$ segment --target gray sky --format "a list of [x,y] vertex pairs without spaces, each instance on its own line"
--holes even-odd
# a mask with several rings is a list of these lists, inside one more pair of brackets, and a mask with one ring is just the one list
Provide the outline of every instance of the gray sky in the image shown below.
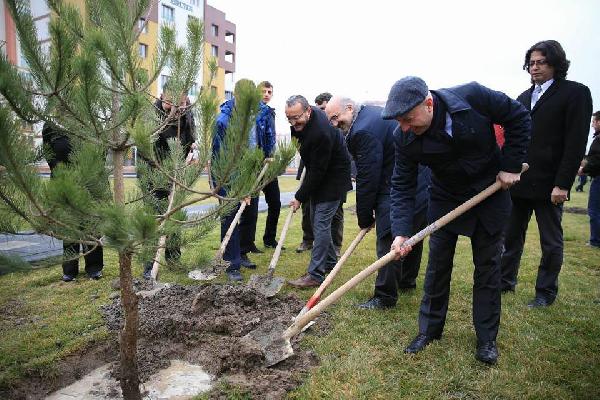
[[258,1],[208,0],[209,4],[225,12],[226,18],[236,24],[236,79],[247,78],[255,81],[270,80],[275,87],[271,105],[277,109],[277,130],[279,134],[290,132],[284,116],[285,99],[294,94],[302,94],[312,103],[316,95],[324,91],[346,95],[358,101],[385,100],[392,84],[403,76],[414,75],[422,77],[431,89],[450,86],[475,80],[493,89],[502,91],[514,98],[529,87],[529,76],[522,68],[526,50],[538,40],[557,39],[563,46],[571,63],[567,79],[578,81],[590,87],[594,101],[594,111],[600,109],[600,0],[526,0],[482,1],[456,0],[452,1],[336,0],[304,1],[266,0]]

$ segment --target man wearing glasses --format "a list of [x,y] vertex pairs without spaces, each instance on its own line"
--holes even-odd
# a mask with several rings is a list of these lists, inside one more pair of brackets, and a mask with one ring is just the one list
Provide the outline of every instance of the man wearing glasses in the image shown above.
[[331,222],[340,204],[345,198],[347,192],[352,189],[350,177],[350,158],[343,137],[338,130],[330,124],[324,112],[315,106],[311,107],[306,99],[299,95],[294,95],[287,100],[285,110],[286,116],[291,126],[291,135],[298,139],[300,155],[306,168],[306,174],[303,182],[289,206],[295,211],[305,202],[310,201],[311,215],[314,238],[312,251],[307,273],[299,278],[288,282],[292,286],[299,288],[306,288],[319,286],[324,279],[326,273],[335,266],[337,259],[331,233]]
[[[325,111],[332,125],[342,130],[349,150],[356,164],[356,211],[358,224],[361,229],[370,228],[375,222],[376,234],[376,252],[379,259],[388,253],[392,242],[390,215],[390,203],[391,178],[394,165],[394,133],[398,128],[397,121],[386,121],[381,118],[382,107],[366,105],[359,105],[351,99],[335,95],[326,106]],[[383,309],[396,306],[399,291],[406,292],[415,288],[421,260],[423,245],[421,241],[403,261],[392,261],[378,271],[373,297],[357,307],[364,309]],[[419,174],[413,234],[425,227],[428,198],[427,191],[430,173],[428,168],[420,167]]]
[[589,89],[582,84],[565,79],[570,64],[562,47],[557,41],[547,40],[535,44],[526,53],[523,68],[530,74],[532,86],[517,98],[530,112],[532,120],[531,143],[528,154],[529,169],[519,184],[511,189],[513,207],[505,237],[505,250],[501,262],[503,292],[514,292],[517,281],[517,276],[529,221],[535,211],[539,231],[542,254],[537,276],[534,299],[527,306],[531,308],[545,307],[554,303],[558,290],[558,277],[563,261],[563,235],[561,223],[564,202],[568,199],[569,193],[586,147],[589,120],[592,112],[592,101]]

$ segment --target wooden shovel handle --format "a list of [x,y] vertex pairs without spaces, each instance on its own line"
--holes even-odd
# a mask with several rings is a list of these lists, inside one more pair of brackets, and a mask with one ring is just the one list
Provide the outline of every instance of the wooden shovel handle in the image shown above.
[[[303,327],[315,318],[327,307],[338,300],[341,296],[361,282],[373,273],[390,262],[395,259],[395,252],[391,251],[360,272],[340,287],[333,292],[322,301],[304,315],[297,319],[283,334],[283,338],[287,340],[299,333]],[[412,246],[464,213],[496,192],[501,188],[501,183],[497,181],[484,190],[425,228],[404,242],[403,246]],[[522,172],[526,171],[528,166],[524,163]]]
[[367,233],[369,232],[370,228],[366,228],[361,230],[355,238],[331,271],[326,278],[315,292],[313,296],[309,300],[306,305],[306,307],[309,311],[319,301],[322,294],[330,284],[333,280],[343,265]]
[[[247,204],[244,200],[240,201],[240,206],[238,210],[225,235],[220,247],[215,256],[217,260],[221,259],[228,243],[229,242],[235,228],[240,220],[241,216],[247,205]],[[257,178],[254,185],[258,185],[266,172],[268,168],[269,164],[273,159],[271,158],[266,158],[264,161],[264,165]]]
[[[273,276],[275,268],[281,253],[283,245],[285,241],[290,224],[295,211],[290,207],[290,209],[281,232],[278,243],[275,250],[269,265],[268,271],[267,273],[269,277]],[[298,190],[303,183],[306,173],[306,167],[302,173],[298,186]]]

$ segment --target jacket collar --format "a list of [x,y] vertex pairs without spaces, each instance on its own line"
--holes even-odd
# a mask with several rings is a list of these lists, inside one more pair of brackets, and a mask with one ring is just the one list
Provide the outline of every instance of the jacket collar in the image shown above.
[[[531,111],[532,115],[538,108],[542,104],[556,92],[560,86],[562,80],[554,79],[554,81],[547,90],[544,91],[541,97],[540,97]],[[528,92],[527,97],[528,97],[527,102],[527,108],[530,108],[531,100],[531,96],[534,89],[536,85],[533,85]]]
[[438,90],[432,90],[432,92],[439,96],[446,106],[447,107],[447,111],[451,114],[462,111],[470,110],[471,106],[462,98],[457,95],[450,89],[442,89]]

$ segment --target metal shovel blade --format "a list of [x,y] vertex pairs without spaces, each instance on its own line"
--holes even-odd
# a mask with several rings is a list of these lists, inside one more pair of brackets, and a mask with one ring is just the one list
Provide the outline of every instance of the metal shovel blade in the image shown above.
[[270,367],[292,356],[294,352],[289,338],[284,338],[283,334],[287,327],[280,321],[276,320],[264,322],[259,328],[258,328],[248,333],[244,338],[244,340],[248,340],[253,342],[261,348],[265,356],[266,366]]
[[275,296],[281,289],[285,283],[285,279],[280,277],[275,277],[267,275],[252,275],[248,283],[248,286],[254,289],[268,298]]

